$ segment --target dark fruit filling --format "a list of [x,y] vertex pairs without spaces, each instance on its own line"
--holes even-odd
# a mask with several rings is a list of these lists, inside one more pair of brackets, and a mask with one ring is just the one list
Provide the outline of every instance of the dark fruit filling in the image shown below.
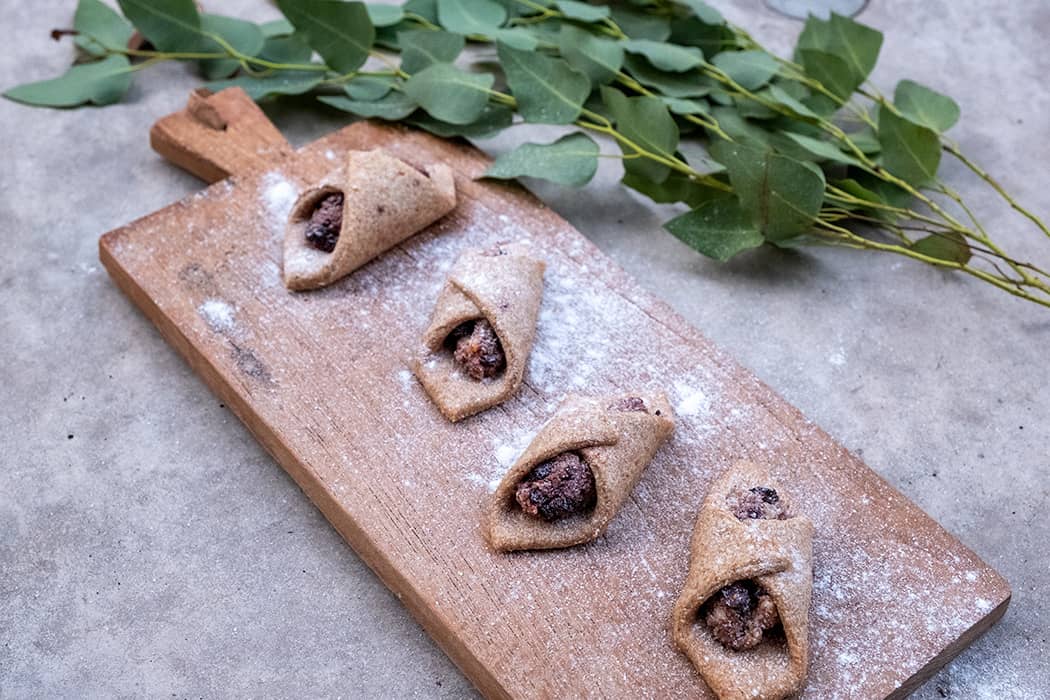
[[734,515],[740,520],[755,519],[777,519],[781,520],[789,518],[785,504],[781,502],[780,498],[775,489],[763,486],[757,486],[748,490],[738,489],[731,492],[727,495],[727,502]]
[[768,593],[753,581],[739,581],[726,586],[710,598],[701,609],[700,614],[714,638],[727,648],[737,651],[747,650],[756,647],[763,639],[766,632],[778,626],[779,617],[776,605]]
[[326,196],[319,201],[311,215],[305,231],[305,237],[307,242],[314,247],[325,252],[332,252],[336,245],[342,224],[343,206],[344,197],[342,193],[333,193]]
[[517,486],[515,497],[517,503],[525,513],[551,521],[582,513],[593,508],[596,502],[596,490],[594,477],[591,470],[576,453],[566,452],[534,467]]
[[494,377],[504,369],[506,362],[504,353],[499,338],[487,320],[481,319],[474,321],[469,321],[459,325],[451,332],[445,342],[446,347],[452,350],[456,361],[470,377],[476,380]]
[[648,412],[644,400],[638,397],[624,397],[619,399],[609,406],[609,409],[624,412]]

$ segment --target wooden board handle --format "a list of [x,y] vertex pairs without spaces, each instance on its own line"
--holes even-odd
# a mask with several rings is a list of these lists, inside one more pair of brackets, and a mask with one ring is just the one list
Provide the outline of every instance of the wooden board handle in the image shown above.
[[234,87],[213,93],[203,87],[191,93],[186,108],[158,120],[150,130],[150,142],[153,149],[173,163],[210,183],[237,173],[273,166],[295,152],[280,132],[242,88]]

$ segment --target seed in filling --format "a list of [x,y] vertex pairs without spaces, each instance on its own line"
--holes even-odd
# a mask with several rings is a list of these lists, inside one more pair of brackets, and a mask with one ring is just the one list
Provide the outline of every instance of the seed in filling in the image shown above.
[[517,503],[525,513],[552,521],[584,512],[593,508],[596,502],[596,490],[594,477],[591,470],[576,453],[566,452],[534,467],[517,486],[515,497]]
[[312,246],[325,252],[332,252],[338,239],[342,223],[344,194],[336,192],[326,196],[319,201],[311,215],[305,231],[306,241]]
[[789,517],[786,506],[781,500],[775,489],[763,486],[757,486],[747,490],[741,489],[736,489],[727,494],[727,502],[734,515],[740,520],[755,519],[776,519],[783,520]]
[[636,397],[627,396],[619,399],[609,406],[609,409],[624,412],[647,412],[647,408],[643,399]]
[[506,362],[504,352],[498,336],[488,321],[483,319],[462,323],[451,332],[446,340],[446,346],[453,350],[454,359],[471,378],[477,380],[494,377],[504,369]]
[[702,607],[701,614],[713,637],[724,646],[735,651],[742,651],[756,647],[763,640],[765,633],[778,625],[779,617],[775,603],[766,591],[753,581],[739,581],[723,587]]

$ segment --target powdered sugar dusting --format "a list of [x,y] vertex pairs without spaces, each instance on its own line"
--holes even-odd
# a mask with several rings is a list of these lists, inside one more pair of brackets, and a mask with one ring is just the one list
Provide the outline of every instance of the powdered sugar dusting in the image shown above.
[[297,188],[278,171],[270,171],[263,176],[260,198],[269,218],[271,234],[276,235],[282,234],[292,208],[299,194]]
[[235,313],[233,307],[224,301],[217,299],[207,299],[198,308],[198,312],[202,316],[209,327],[214,331],[222,333],[228,333],[234,329],[235,321]]

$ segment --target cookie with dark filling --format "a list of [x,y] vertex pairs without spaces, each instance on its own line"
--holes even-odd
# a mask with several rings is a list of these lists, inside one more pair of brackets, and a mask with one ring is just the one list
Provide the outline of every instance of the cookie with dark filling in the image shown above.
[[534,340],[543,290],[544,263],[524,244],[502,244],[496,248],[466,250],[454,264],[436,302],[430,323],[423,333],[422,346],[413,364],[413,371],[432,401],[447,419],[455,422],[505,401],[520,388]]
[[483,528],[492,547],[500,551],[568,547],[595,539],[603,533],[629,496],[645,469],[674,428],[673,412],[664,395],[624,395],[595,397],[570,396],[562,403],[501,481],[485,511]]
[[792,507],[782,488],[765,468],[749,462],[738,462],[716,479],[702,505],[691,540],[689,573],[672,615],[672,633],[676,644],[689,658],[718,698],[748,698],[771,699],[788,697],[803,689],[808,669],[808,613],[812,588],[812,523]]

